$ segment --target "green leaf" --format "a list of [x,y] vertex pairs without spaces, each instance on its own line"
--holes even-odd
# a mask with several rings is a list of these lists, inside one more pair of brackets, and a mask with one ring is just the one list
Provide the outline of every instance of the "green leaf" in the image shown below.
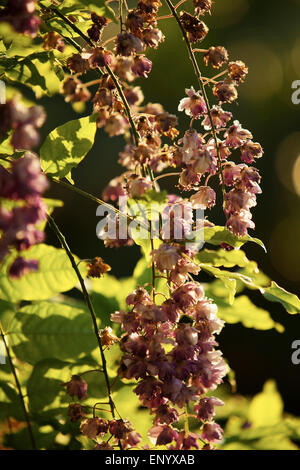
[[8,329],[11,321],[15,314],[15,305],[10,302],[0,300],[0,322],[5,333]]
[[[77,18],[77,22],[82,21],[82,23],[79,27],[80,30],[85,33],[88,28],[92,24],[88,21],[90,18],[90,12],[96,12],[99,16],[104,16],[112,21],[117,22],[115,14],[113,9],[109,6],[105,0],[64,0],[58,7],[58,9],[62,14],[67,15],[71,14]],[[74,38],[74,32],[61,18],[56,16],[54,12],[54,16],[47,21],[47,22],[51,27],[65,35],[69,36],[70,33]],[[58,24],[60,24],[59,29],[55,29]],[[48,2],[50,7],[54,5]]]
[[[36,415],[36,421],[40,415],[47,416],[54,416],[63,412],[66,416],[66,409],[69,402],[70,398],[62,384],[68,382],[73,374],[79,374],[89,370],[99,369],[99,364],[93,358],[88,356],[79,361],[73,362],[67,361],[63,361],[56,359],[45,359],[38,362],[34,367],[31,375],[28,381],[27,388],[30,412]],[[84,379],[88,382],[89,388],[89,397],[91,393],[91,380],[95,382],[93,379],[94,375],[100,376],[103,383],[103,389],[105,389],[104,378],[99,371],[84,375]]]
[[[39,268],[37,272],[33,272],[26,274],[19,279],[11,279],[7,271],[16,256],[15,252],[6,257],[1,268],[0,279],[0,298],[7,301],[16,302],[23,300],[44,300],[50,298],[56,294],[67,291],[75,287],[78,283],[78,279],[64,250],[43,244],[32,246],[29,250],[20,253],[27,259],[35,259],[39,261]],[[78,266],[83,276],[86,276],[86,268],[82,263]]]
[[95,11],[98,14],[104,16],[109,19],[115,22],[117,22],[113,9],[103,0],[98,1],[88,0],[80,0],[80,4],[81,4],[87,9],[91,11]]
[[239,296],[234,301],[232,305],[218,302],[218,316],[228,323],[233,324],[240,322],[247,328],[253,328],[259,330],[268,330],[274,328],[279,332],[283,332],[284,328],[279,324],[273,321],[269,313],[265,310],[258,307],[254,304],[251,301],[247,296]]
[[[50,450],[55,448],[55,438],[57,434],[57,431],[54,431],[51,426],[43,426],[41,427],[34,423],[32,425],[32,429],[35,439],[36,445],[39,450]],[[5,437],[4,441],[4,445],[11,447],[15,450],[32,450],[32,444],[29,435],[28,430],[26,425],[24,428],[14,433],[8,434]]]
[[83,118],[71,121],[53,130],[48,136],[44,142],[40,150],[41,162],[42,167],[45,172],[53,176],[57,176],[61,178],[68,176],[72,168],[76,167],[83,159],[92,147],[94,143],[94,139],[96,131],[96,124],[93,116],[88,116]]
[[262,392],[258,394],[252,399],[249,410],[249,414],[248,416],[251,423],[256,427],[269,425],[272,426],[280,423],[282,417],[283,409],[284,405],[281,397],[277,389],[276,384],[273,380],[268,380],[265,384]]
[[56,59],[53,51],[43,51],[39,52],[35,52],[24,57],[16,56],[10,57],[4,56],[0,57],[0,71],[7,80],[23,84],[32,88],[38,98],[46,94],[50,96],[58,92],[60,88],[61,82],[64,76],[63,70],[59,63]]
[[219,267],[222,266],[228,268],[235,266],[245,267],[249,262],[245,254],[242,250],[234,249],[236,250],[227,251],[222,249],[218,250],[212,250],[202,249],[196,257],[197,260],[201,263],[209,264],[215,267]]
[[10,328],[8,333],[11,346],[16,356],[29,363],[34,364],[44,359],[53,358],[59,360],[65,360],[77,358],[81,355],[90,353],[95,350],[97,344],[92,325],[90,316],[85,308],[78,308],[60,303],[47,302],[45,301],[32,304],[22,308],[15,316],[10,325]]
[[[200,263],[199,266],[205,271],[226,283],[227,280],[235,280],[244,285],[250,289],[259,290],[262,295],[269,301],[281,303],[288,313],[293,314],[300,313],[300,300],[296,295],[289,292],[279,286],[273,281],[269,287],[265,286],[268,279],[265,275],[258,270],[256,262],[250,262],[245,269],[238,272],[232,272],[220,269],[205,263]],[[240,292],[244,289],[238,288],[238,291]],[[251,268],[248,266],[251,264]]]
[[110,314],[119,309],[126,309],[126,296],[136,288],[136,281],[132,278],[126,278],[118,280],[118,279],[111,275],[106,274],[103,278],[92,280],[92,298],[96,313],[101,320],[101,327],[103,327],[110,324]]
[[272,302],[280,302],[289,314],[293,314],[300,313],[300,299],[294,294],[290,293],[276,284],[273,280],[271,286],[266,288],[260,288],[261,292],[266,299]]
[[238,237],[233,234],[227,228],[220,226],[216,226],[212,227],[204,227],[204,242],[214,245],[219,245],[222,243],[227,243],[235,248],[239,248],[243,245],[248,242],[252,242],[257,244],[263,248],[265,252],[266,249],[262,241],[256,238],[252,238],[252,237],[248,235],[243,237]]
[[22,408],[20,399],[14,387],[10,384],[0,380],[0,418],[3,419],[7,417],[13,417],[20,421],[24,421],[24,413]]

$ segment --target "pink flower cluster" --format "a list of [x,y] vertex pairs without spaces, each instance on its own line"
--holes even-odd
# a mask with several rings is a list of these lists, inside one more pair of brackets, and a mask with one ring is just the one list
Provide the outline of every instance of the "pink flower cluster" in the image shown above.
[[37,35],[38,30],[41,23],[41,19],[37,16],[35,14],[37,0],[8,0],[6,5],[4,9],[0,11],[0,21],[6,22],[10,23],[17,32],[25,34],[34,37]]
[[[133,430],[132,424],[128,420],[118,419],[114,419],[109,420],[95,416],[96,406],[94,407],[93,416],[92,418],[86,418],[87,408],[80,403],[74,402],[69,405],[68,411],[68,415],[71,421],[75,422],[81,419],[80,430],[83,435],[95,441],[94,450],[112,450],[120,443],[123,450],[136,448],[141,440],[141,436]],[[86,382],[78,375],[72,375],[71,379],[67,382],[61,385],[65,387],[68,394],[73,400],[76,396],[80,401],[87,398],[87,391],[88,387]],[[103,440],[105,435],[109,436],[107,441]]]
[[14,149],[19,150],[29,150],[35,147],[39,144],[39,134],[37,130],[39,128],[44,124],[46,118],[46,114],[42,106],[33,106],[29,108],[25,106],[15,98],[0,106],[0,119],[1,125],[0,138],[5,137],[8,131],[12,128],[12,136],[10,142]]
[[[156,266],[162,273],[169,272],[172,279],[177,276],[178,287],[173,286],[170,298],[165,300],[161,305],[157,305],[144,288],[139,287],[127,297],[126,302],[131,308],[128,312],[120,311],[112,315],[112,321],[120,323],[124,333],[120,343],[123,354],[119,375],[124,378],[140,380],[135,390],[143,406],[148,407],[154,416],[153,425],[148,435],[156,445],[170,445],[170,449],[186,450],[199,447],[199,438],[209,443],[216,443],[222,439],[222,430],[213,420],[215,406],[223,405],[221,401],[213,397],[204,398],[206,393],[215,389],[221,382],[227,372],[227,368],[220,351],[216,349],[215,334],[219,334],[224,324],[217,316],[217,306],[205,297],[203,288],[200,283],[185,280],[188,272],[198,271],[189,260],[187,263],[176,246],[162,245],[153,255]],[[193,406],[196,414],[202,425],[202,435],[193,433],[187,435],[176,428],[176,424],[186,408]]]
[[[186,131],[175,151],[173,160],[175,165],[182,168],[182,172],[179,178],[179,187],[183,190],[193,190],[198,191],[189,198],[194,208],[208,209],[214,206],[216,202],[216,193],[207,183],[211,176],[218,174],[220,183],[224,183],[224,187],[233,187],[230,191],[225,194],[225,212],[227,220],[226,225],[236,236],[243,236],[247,234],[247,229],[255,227],[250,210],[256,203],[256,194],[262,193],[259,185],[260,177],[257,169],[247,165],[252,163],[263,155],[261,145],[252,141],[252,134],[247,130],[243,129],[238,121],[234,121],[232,125],[227,125],[233,115],[229,112],[225,111],[219,106],[212,107],[209,114],[201,93],[192,89],[186,90],[188,97],[181,100],[178,110],[187,112],[185,113],[193,119],[202,119],[202,127],[208,131],[205,135],[198,133],[193,127]],[[243,163],[239,164],[227,160],[229,155],[240,149],[240,158]],[[211,123],[217,136],[223,133],[223,139],[217,138],[218,150],[212,132]]]
[[[7,207],[4,203],[0,209],[0,229],[2,233],[0,241],[0,261],[2,262],[4,258],[9,252],[11,247],[19,252],[28,249],[33,245],[44,240],[44,233],[37,229],[36,225],[46,219],[46,207],[42,200],[41,195],[48,187],[48,183],[47,179],[41,170],[39,160],[34,154],[28,152],[22,157],[12,161],[10,167],[9,171],[0,165],[0,197],[8,201]],[[10,267],[9,272],[10,276],[14,278],[19,278],[27,272],[38,269],[38,262],[34,260],[17,257]],[[13,208],[10,207],[13,200]]]

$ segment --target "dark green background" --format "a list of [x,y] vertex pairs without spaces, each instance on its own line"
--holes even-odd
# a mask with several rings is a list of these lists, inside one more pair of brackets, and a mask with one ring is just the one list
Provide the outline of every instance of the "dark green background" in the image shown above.
[[[264,271],[281,285],[300,295],[300,222],[299,218],[300,198],[300,164],[294,166],[300,151],[300,136],[299,125],[300,107],[291,103],[292,82],[300,78],[300,0],[273,1],[249,0],[216,0],[211,17],[205,17],[211,31],[203,44],[204,48],[213,45],[223,45],[228,49],[231,60],[240,59],[246,62],[249,67],[249,75],[245,84],[240,87],[240,97],[237,104],[227,107],[242,124],[253,133],[255,140],[261,143],[265,152],[264,158],[258,161],[257,165],[263,177],[262,183],[263,195],[258,197],[258,206],[253,210],[256,227],[255,235],[263,240],[268,250],[267,255],[259,248],[248,246],[246,250],[250,257],[257,260]],[[258,392],[267,378],[275,378],[285,401],[287,411],[300,414],[300,367],[291,363],[291,344],[294,339],[300,339],[300,317],[287,315],[279,305],[267,303],[251,292],[251,298],[259,305],[269,310],[275,320],[285,325],[286,333],[254,331],[237,325],[227,325],[220,337],[220,346],[237,375],[238,390],[246,395]],[[112,267],[112,273],[118,277],[130,275],[139,255],[138,248],[127,248],[116,250],[104,249],[103,244],[96,238],[95,229],[97,221],[95,204],[53,185],[49,195],[63,199],[65,203],[64,208],[56,210],[56,219],[65,234],[74,252],[83,258],[102,256]],[[160,102],[169,111],[178,115],[177,107],[186,87],[197,86],[191,65],[177,26],[172,18],[160,22],[160,26],[166,36],[166,40],[158,49],[147,54],[153,61],[153,69],[148,80],[139,80],[135,83],[142,86],[145,94],[145,102]],[[74,180],[79,187],[99,196],[110,179],[123,172],[117,163],[118,155],[124,144],[122,137],[110,139],[102,130],[97,133],[96,143],[84,162],[73,172]],[[43,131],[45,137],[51,129],[78,116],[61,96],[42,100],[48,112],[48,119]],[[224,223],[223,215],[215,209],[212,215],[214,223]],[[179,119],[181,135],[187,124],[187,120],[181,112]],[[172,189],[172,179],[167,179],[164,187]],[[47,241],[57,243],[50,232]],[[199,60],[204,76],[206,71],[199,55]],[[160,15],[168,11],[163,8]]]

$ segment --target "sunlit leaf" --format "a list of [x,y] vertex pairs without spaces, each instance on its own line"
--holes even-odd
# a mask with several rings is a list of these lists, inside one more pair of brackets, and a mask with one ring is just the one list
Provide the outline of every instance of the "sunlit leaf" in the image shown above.
[[276,284],[273,280],[271,286],[266,288],[261,288],[261,291],[265,298],[273,302],[280,302],[289,314],[293,314],[300,313],[300,299],[294,294],[290,293]]
[[245,254],[242,250],[235,250],[227,251],[222,249],[218,250],[212,250],[202,249],[196,257],[196,259],[201,263],[210,264],[215,267],[220,267],[222,266],[227,268],[235,266],[245,267],[249,262]]
[[270,425],[270,426],[278,424],[281,420],[283,409],[283,402],[281,397],[277,389],[275,381],[270,380],[264,384],[262,392],[258,394],[252,399],[249,410],[249,420],[255,427],[264,426]]
[[95,336],[93,331],[91,319],[86,309],[72,307],[61,303],[45,302],[38,302],[20,309],[10,324],[9,332],[10,344],[13,349],[15,354],[23,360],[32,364],[44,359],[53,358],[59,360],[63,360],[77,358],[81,355],[90,353],[96,348],[97,344]]
[[216,226],[212,227],[204,227],[204,239],[205,243],[215,245],[219,245],[222,243],[227,243],[233,247],[238,248],[248,242],[252,242],[257,244],[263,248],[266,252],[266,249],[262,241],[256,238],[254,238],[248,235],[243,237],[238,237],[233,234],[227,228],[220,226]]
[[[39,266],[38,271],[28,273],[17,279],[11,279],[8,274],[8,270],[16,256],[15,252],[6,257],[2,265],[0,275],[0,298],[7,301],[16,302],[23,300],[42,300],[47,299],[58,293],[68,291],[77,285],[78,279],[64,250],[43,244],[33,246],[28,250],[20,253],[27,259],[34,259],[39,261]],[[79,266],[83,277],[86,273],[86,267],[81,263]]]
[[274,328],[281,332],[285,329],[279,324],[273,321],[269,313],[265,310],[256,306],[251,301],[247,296],[238,296],[234,301],[232,305],[218,303],[218,316],[222,319],[228,323],[233,324],[240,322],[247,328],[252,328],[260,330],[268,330]]
[[89,116],[79,119],[70,121],[63,125],[58,127],[51,132],[45,140],[40,150],[41,162],[43,170],[47,173],[53,176],[57,176],[61,178],[70,175],[71,170],[79,164],[93,146],[96,129],[96,124],[93,117]]

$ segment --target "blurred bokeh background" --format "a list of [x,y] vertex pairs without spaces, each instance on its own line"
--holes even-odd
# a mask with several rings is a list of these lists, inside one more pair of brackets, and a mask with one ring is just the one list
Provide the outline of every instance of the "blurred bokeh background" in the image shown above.
[[[231,60],[242,59],[249,67],[249,75],[244,85],[240,86],[238,103],[225,108],[233,112],[235,118],[253,133],[255,141],[261,142],[265,152],[264,157],[256,163],[263,177],[262,183],[263,195],[258,197],[258,205],[253,212],[256,225],[255,235],[263,240],[268,250],[267,255],[258,247],[247,245],[246,250],[249,257],[258,261],[264,272],[286,289],[300,295],[300,128],[299,124],[300,106],[292,103],[292,81],[300,79],[300,0],[274,0],[270,2],[258,0],[215,0],[212,17],[205,17],[211,30],[202,46],[223,45],[228,49]],[[286,411],[300,415],[300,367],[291,363],[291,342],[300,338],[300,317],[286,314],[279,304],[270,304],[251,292],[251,298],[260,306],[269,310],[273,318],[287,328],[284,334],[271,331],[265,332],[246,329],[238,325],[228,325],[218,339],[225,356],[236,373],[238,391],[245,394],[258,393],[267,378],[274,378],[284,399]],[[56,219],[66,236],[74,252],[83,258],[102,256],[112,267],[112,274],[118,277],[129,276],[139,256],[138,248],[125,248],[117,250],[105,249],[102,242],[96,238],[96,205],[53,184],[49,195],[64,200],[64,207],[56,210]],[[147,54],[153,62],[153,68],[148,80],[140,79],[135,84],[142,86],[145,96],[145,102],[160,102],[168,111],[178,115],[177,107],[186,87],[197,86],[192,67],[178,29],[173,19],[166,19],[159,23],[167,39],[158,49]],[[102,129],[97,134],[96,142],[90,153],[73,173],[74,180],[79,187],[99,196],[109,180],[123,171],[117,163],[118,154],[124,145],[123,137],[110,139]],[[61,96],[41,99],[48,112],[47,123],[43,130],[44,136],[52,129],[79,116]],[[214,223],[224,223],[221,212],[215,211],[212,215]],[[182,114],[179,118],[179,128],[182,134],[188,122]],[[173,182],[169,178],[163,186],[171,190]],[[51,233],[47,233],[49,243],[56,243]],[[204,75],[207,70],[199,58]],[[169,13],[163,7],[160,15]],[[186,3],[191,7],[191,0]]]

